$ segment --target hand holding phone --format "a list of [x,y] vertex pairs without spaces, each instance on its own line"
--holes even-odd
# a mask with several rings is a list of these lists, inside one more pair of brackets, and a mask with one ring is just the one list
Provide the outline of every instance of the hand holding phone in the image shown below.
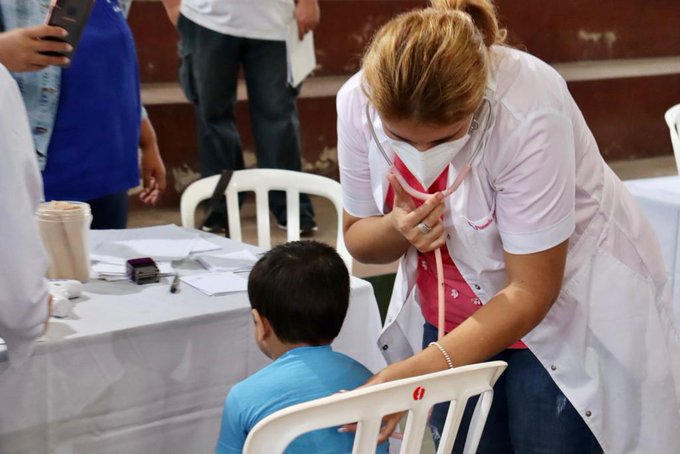
[[94,0],[52,0],[46,20],[47,25],[60,27],[66,31],[67,35],[62,37],[50,36],[43,38],[47,40],[70,44],[70,50],[63,52],[47,51],[42,53],[45,55],[67,57],[70,61],[76,49],[84,28],[89,18],[94,4]]
[[[67,31],[59,27],[43,25],[33,27],[19,28],[0,33],[0,62],[12,72],[24,72],[40,70],[51,65],[67,65],[70,60],[63,55],[72,50],[72,46],[62,40],[67,36]],[[49,41],[44,39],[47,37],[54,37],[62,41]],[[57,56],[44,55],[45,52],[56,52]]]

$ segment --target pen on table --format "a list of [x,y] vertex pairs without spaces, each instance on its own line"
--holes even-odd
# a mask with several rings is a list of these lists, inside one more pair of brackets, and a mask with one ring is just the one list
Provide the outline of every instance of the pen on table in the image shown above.
[[179,287],[180,281],[179,274],[175,274],[175,275],[172,282],[170,286],[170,293],[176,293],[179,291]]

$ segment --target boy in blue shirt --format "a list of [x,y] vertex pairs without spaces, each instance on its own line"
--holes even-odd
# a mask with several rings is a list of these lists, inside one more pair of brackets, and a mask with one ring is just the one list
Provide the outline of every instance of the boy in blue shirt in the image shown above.
[[[373,374],[362,365],[345,355],[332,351],[330,344],[340,331],[349,305],[350,287],[348,270],[333,247],[314,241],[297,241],[275,247],[264,255],[255,265],[249,276],[248,291],[252,309],[256,341],[261,351],[275,362],[233,386],[225,402],[220,435],[216,449],[217,454],[241,453],[248,433],[261,419],[283,408],[361,386]],[[337,428],[328,428],[307,433],[299,437],[288,446],[285,453],[347,453],[352,451],[354,433],[338,433]],[[379,452],[386,452],[386,444],[382,444]]]

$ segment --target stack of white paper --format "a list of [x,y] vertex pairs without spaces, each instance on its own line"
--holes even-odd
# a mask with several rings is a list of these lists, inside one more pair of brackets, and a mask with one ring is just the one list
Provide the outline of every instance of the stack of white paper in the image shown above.
[[201,237],[199,232],[186,229],[171,224],[168,225],[126,230],[112,231],[107,236],[108,240],[99,239],[96,231],[91,232],[91,245],[92,277],[111,281],[127,279],[126,272],[126,262],[131,259],[143,257],[150,257],[156,262],[161,276],[171,276],[177,274],[173,267],[171,262],[177,260],[184,260],[192,254],[221,250],[221,246]]
[[[118,281],[127,279],[125,262],[122,264],[99,262],[92,264],[93,277],[97,279],[101,279],[109,281]],[[159,276],[168,276],[176,274],[171,262],[156,262],[159,269]]]
[[240,276],[231,272],[219,272],[221,273],[208,272],[210,273],[196,274],[181,277],[182,281],[209,296],[221,295],[236,292],[242,292],[247,290],[247,280]]
[[287,53],[288,77],[288,82],[291,86],[296,87],[316,68],[316,61],[314,49],[314,41],[312,32],[307,32],[301,41],[299,38],[298,23],[293,19],[288,26],[286,43]]
[[258,258],[251,252],[247,250],[227,253],[217,253],[203,254],[194,256],[196,260],[206,269],[213,272],[248,272],[254,265]]

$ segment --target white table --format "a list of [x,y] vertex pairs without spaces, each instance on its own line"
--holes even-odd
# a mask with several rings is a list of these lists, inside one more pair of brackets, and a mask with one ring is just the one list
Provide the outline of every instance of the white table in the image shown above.
[[[218,297],[207,297],[187,285],[182,285],[180,294],[169,294],[169,279],[164,279],[158,284],[138,285],[127,282],[92,281],[86,285],[83,297],[76,303],[72,319],[52,320],[45,342],[39,343],[28,363],[17,369],[9,368],[5,357],[0,357],[0,453],[107,454],[196,454],[213,452],[219,429],[223,401],[231,386],[270,362],[258,349],[254,342],[249,304],[245,292]],[[374,371],[385,366],[376,343],[381,323],[370,283],[353,278],[349,312],[334,348],[355,358]],[[104,238],[129,239],[135,236],[135,230],[93,232],[93,242]],[[252,247],[214,236],[205,237],[231,251]],[[202,271],[199,265],[187,260],[180,266],[183,274]]]
[[671,284],[673,305],[675,310],[676,324],[680,327],[680,176],[672,176],[624,181],[626,186],[645,213],[657,235]]

